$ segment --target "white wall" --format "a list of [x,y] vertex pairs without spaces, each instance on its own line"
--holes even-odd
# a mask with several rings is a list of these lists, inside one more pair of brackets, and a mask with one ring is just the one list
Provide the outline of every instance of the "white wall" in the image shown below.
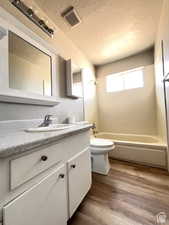
[[[98,101],[99,123],[99,130],[101,131],[119,133],[142,134],[153,135],[157,135],[156,118],[156,110],[155,87],[154,75],[153,56],[153,49],[145,52],[122,60],[104,65],[97,68],[97,79]],[[139,67],[144,65],[144,87],[142,88],[132,89],[119,92],[112,92],[110,93],[106,92],[106,75],[120,72]]]
[[[33,23],[29,20],[16,9],[10,2],[11,1],[1,0],[0,2],[0,6],[3,8],[13,16],[4,17],[5,21],[7,19],[11,24],[16,24],[15,18],[20,21],[34,32],[47,41],[56,49],[59,55],[65,59],[72,58],[75,64],[79,64],[79,67],[84,68],[83,74],[84,76],[84,85],[85,89],[90,89],[91,93],[90,97],[86,90],[84,94],[85,112],[85,119],[92,122],[97,120],[96,99],[96,88],[94,84],[90,81],[95,79],[95,72],[92,64],[88,60],[85,56],[71,40],[67,38],[67,36],[53,23],[41,9],[37,7],[39,15],[44,18],[48,20],[50,26],[54,27],[55,31],[56,31],[53,39],[50,38]],[[11,108],[11,114],[7,116],[3,113],[4,114],[0,113],[0,120],[11,119],[15,119],[15,111],[17,108],[17,114],[17,118],[23,119],[28,118],[21,112],[25,109],[23,108],[27,109],[27,116],[29,112],[29,117],[34,114],[31,110],[38,111],[38,107],[20,105],[20,106],[13,104],[12,105],[8,104],[0,104],[1,113]],[[81,100],[77,101],[75,100],[65,99],[65,95],[63,101],[66,101],[61,105],[65,105],[65,110],[76,111],[76,102],[82,102]],[[42,110],[45,113],[49,111],[55,113],[59,106],[57,108],[53,108],[53,111],[51,108],[41,107],[41,113],[36,113],[36,117],[42,117]],[[29,6],[36,5],[36,3],[32,0],[27,1]],[[75,107],[66,107],[66,103],[69,103]],[[77,112],[79,112],[79,106],[77,104]],[[83,105],[81,104],[82,109],[80,111],[83,110]],[[18,28],[21,26],[17,23]],[[70,113],[66,111],[66,112],[67,114]],[[1,17],[4,15],[0,15]]]
[[[162,53],[161,42],[163,39],[164,43],[168,38],[169,40],[169,2],[168,0],[164,0],[163,8],[162,11],[159,25],[157,35],[155,46],[155,71],[156,87],[157,107],[157,119],[158,131],[158,135],[162,137],[162,138],[166,143],[167,138],[166,129],[166,120],[165,111],[164,92],[164,86],[162,81],[163,79],[163,70]],[[168,45],[168,50],[169,48],[169,43]],[[165,48],[167,47],[166,45]]]

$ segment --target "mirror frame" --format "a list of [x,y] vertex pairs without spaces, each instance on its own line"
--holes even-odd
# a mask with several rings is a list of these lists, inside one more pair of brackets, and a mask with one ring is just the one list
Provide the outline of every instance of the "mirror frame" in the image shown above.
[[[73,80],[72,65],[72,60],[70,59],[66,61],[66,89],[67,97],[74,98],[74,99],[83,98],[84,98],[84,90],[82,90],[83,95],[82,98],[81,96],[77,96],[73,94]],[[83,78],[82,69],[80,69],[82,80],[82,89],[84,88],[83,82]]]
[[[59,104],[61,100],[58,100],[57,75],[57,66],[56,57],[57,55],[56,50],[45,41],[29,29],[19,21],[4,10],[0,8],[0,12],[3,16],[3,20],[0,15],[0,102],[8,102],[26,104],[44,105],[49,106],[53,106]],[[9,85],[9,31],[15,34],[51,57],[51,69],[52,73],[51,78],[51,88],[52,96],[45,96],[24,91],[10,88]],[[4,17],[9,18],[7,17],[12,17],[12,21],[16,24],[14,25],[5,21]]]

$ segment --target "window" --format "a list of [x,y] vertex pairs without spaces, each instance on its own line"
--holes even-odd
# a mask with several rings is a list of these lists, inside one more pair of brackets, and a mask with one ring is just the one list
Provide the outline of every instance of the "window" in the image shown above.
[[126,90],[128,89],[141,88],[144,86],[143,71],[143,67],[135,69],[115,74],[108,75],[106,78],[106,88],[107,92],[116,92]]

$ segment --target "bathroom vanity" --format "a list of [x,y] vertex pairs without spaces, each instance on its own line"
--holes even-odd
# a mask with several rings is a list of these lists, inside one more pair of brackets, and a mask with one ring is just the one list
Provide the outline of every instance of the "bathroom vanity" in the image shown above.
[[[75,125],[64,130],[53,131],[61,128],[56,124],[52,131],[32,133],[25,132],[22,126],[22,130],[19,122],[14,125],[12,121],[8,121],[7,124],[0,122],[0,225],[65,225],[71,217],[89,190],[91,185],[91,166],[89,146],[90,132],[91,125]],[[1,13],[0,22],[0,72],[1,76],[0,83],[0,101],[3,102],[45,106],[54,106],[60,103],[59,92],[59,74],[57,58],[58,54],[57,50],[46,41],[35,34],[25,26],[14,18],[12,24],[6,18],[12,16],[0,9]],[[24,128],[33,128],[31,126]]]
[[0,134],[0,224],[7,225],[66,225],[68,220],[73,214],[89,190],[91,185],[91,165],[89,147],[88,149],[90,134],[89,130],[91,126],[89,125],[76,125],[69,129],[55,132],[27,133],[24,131],[13,132],[7,136],[7,135]]

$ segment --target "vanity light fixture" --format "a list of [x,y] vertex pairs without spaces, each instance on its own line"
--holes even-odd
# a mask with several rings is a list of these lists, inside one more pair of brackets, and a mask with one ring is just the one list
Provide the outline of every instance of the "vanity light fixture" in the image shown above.
[[32,9],[33,8],[28,7],[25,3],[20,0],[9,0],[12,4],[26,16],[40,28],[47,34],[51,37],[53,37],[54,33],[54,30],[47,25],[43,19],[39,18],[36,14]]

